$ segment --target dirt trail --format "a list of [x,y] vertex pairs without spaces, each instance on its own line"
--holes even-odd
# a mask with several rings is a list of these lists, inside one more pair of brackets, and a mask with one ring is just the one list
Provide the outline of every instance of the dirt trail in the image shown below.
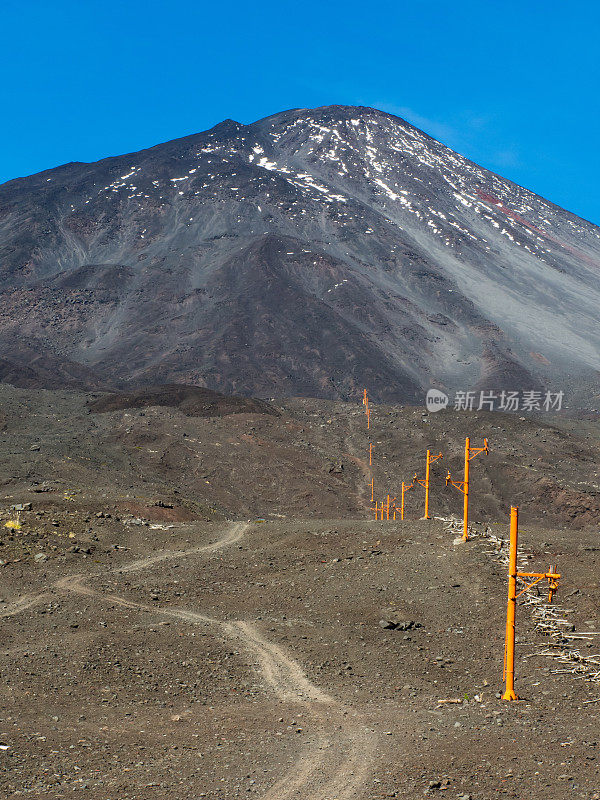
[[36,595],[25,595],[7,606],[7,607],[0,611],[0,618],[4,618],[18,614],[25,610],[34,606],[40,602],[47,599],[50,595],[49,593],[43,593]]
[[126,565],[120,566],[114,569],[113,572],[122,573],[126,573],[143,569],[150,567],[157,563],[167,560],[190,556],[196,554],[214,552],[238,541],[244,534],[249,527],[249,523],[237,522],[230,525],[222,538],[211,544],[198,547],[186,550],[168,551],[162,551],[145,558],[136,560]]
[[254,655],[262,678],[280,701],[306,706],[305,716],[312,719],[317,732],[290,770],[264,796],[264,800],[352,800],[363,785],[368,775],[376,743],[376,734],[361,722],[360,718],[310,681],[297,662],[288,656],[276,645],[265,639],[253,625],[244,621],[224,622],[187,609],[170,609],[158,608],[129,600],[113,594],[105,595],[83,584],[81,576],[69,576],[56,583],[57,588],[126,608],[149,612],[191,624],[216,625],[229,637],[237,639],[239,643]]
[[[223,537],[211,544],[185,550],[169,551],[162,551],[146,558],[136,560],[125,565],[117,567],[111,572],[120,573],[126,573],[150,567],[157,563],[167,560],[179,558],[200,553],[207,553],[214,552],[239,540],[249,527],[249,523],[239,522],[229,525]],[[0,610],[0,618],[12,616],[20,613],[51,597],[51,592],[44,592],[37,595],[25,595]],[[92,596],[94,592],[81,585],[82,575],[72,575],[59,579],[52,588],[65,589]],[[87,578],[96,577],[103,573],[91,573]],[[118,598],[113,598],[114,602],[123,605],[124,603]],[[141,608],[140,604],[133,604],[133,607]]]
[[370,772],[377,743],[377,735],[361,721],[359,715],[336,703],[334,708],[315,710],[315,726],[320,730],[315,738],[301,753],[294,766],[263,796],[263,800],[354,800],[362,795],[362,791]]
[[[258,669],[267,686],[280,701],[302,706],[305,718],[312,719],[315,730],[314,736],[285,775],[263,796],[264,800],[352,800],[358,796],[369,774],[376,745],[376,734],[364,724],[359,715],[344,706],[310,681],[299,664],[276,645],[264,638],[251,623],[244,621],[221,621],[187,609],[150,606],[112,594],[104,594],[84,584],[82,575],[66,576],[55,583],[55,588],[92,598],[97,601],[160,615],[190,624],[217,626],[227,637],[235,639],[254,656]],[[162,560],[205,552],[213,552],[239,540],[249,527],[248,523],[233,523],[222,538],[213,544],[185,551],[166,551],[146,559],[137,560],[113,572],[128,572],[153,565]]]

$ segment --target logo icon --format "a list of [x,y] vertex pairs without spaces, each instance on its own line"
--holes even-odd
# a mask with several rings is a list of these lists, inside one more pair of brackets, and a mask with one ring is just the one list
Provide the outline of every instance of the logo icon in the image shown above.
[[443,409],[447,407],[450,398],[442,391],[435,389],[429,389],[426,395],[426,407],[429,412],[435,412]]

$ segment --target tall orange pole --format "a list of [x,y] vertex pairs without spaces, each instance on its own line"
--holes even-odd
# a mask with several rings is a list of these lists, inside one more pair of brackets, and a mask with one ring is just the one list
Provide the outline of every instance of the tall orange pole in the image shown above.
[[430,464],[443,457],[441,451],[437,456],[432,456],[430,450],[427,450],[426,463],[426,472],[424,480],[417,477],[416,472],[413,478],[413,483],[417,483],[425,488],[425,506],[423,519],[432,519],[429,515],[429,497],[430,475]]
[[518,507],[511,507],[510,518],[509,578],[505,645],[505,675],[506,685],[503,699],[511,701],[519,700],[514,690],[514,662],[515,640],[516,594],[517,564],[518,530]]
[[464,509],[463,532],[462,541],[468,541],[468,518],[469,496],[469,473],[470,451],[470,439],[468,436],[465,441],[465,451],[464,474]]
[[429,488],[430,466],[430,450],[427,450],[426,477],[425,475],[425,502],[424,519],[431,519],[428,512],[429,504]]
[[387,519],[389,522],[390,512],[390,496],[388,493],[387,498]]
[[[518,697],[514,689],[515,667],[515,643],[516,599],[542,580],[547,579],[549,583],[549,592],[548,603],[552,600],[553,594],[558,588],[558,581],[562,575],[555,572],[555,567],[551,567],[547,573],[517,572],[518,538],[518,507],[511,507],[510,524],[508,591],[507,616],[506,624],[504,666],[505,691],[501,698],[508,701],[517,701]],[[517,578],[535,579],[529,583],[517,594]]]
[[372,463],[372,456],[373,446],[371,442],[369,445],[369,464],[371,467]]
[[470,439],[468,436],[465,440],[464,473],[464,480],[460,482],[453,481],[449,470],[446,479],[446,485],[452,485],[463,493],[463,532],[462,541],[468,541],[469,486],[469,468],[470,461],[480,453],[489,454],[489,447],[487,438],[484,438],[484,446],[481,448],[471,448],[470,443]]
[[374,502],[374,478],[373,477],[370,483],[371,491],[371,502]]
[[370,429],[370,408],[368,402],[368,398],[367,401],[367,406],[366,410],[367,418],[367,428]]

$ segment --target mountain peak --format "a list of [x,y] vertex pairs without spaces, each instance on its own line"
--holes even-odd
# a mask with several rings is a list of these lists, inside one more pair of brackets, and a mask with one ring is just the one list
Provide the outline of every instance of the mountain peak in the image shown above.
[[[349,398],[365,384],[371,387],[374,398],[416,401],[431,384],[450,390],[485,387],[532,388],[561,384],[593,386],[600,366],[599,307],[600,230],[532,193],[476,165],[398,117],[370,108],[334,105],[311,109],[291,109],[247,125],[226,119],[208,131],[93,164],[71,164],[0,188],[0,266],[3,288],[0,345],[8,362],[45,347],[47,361],[62,358],[111,384],[196,383],[218,390],[267,396],[289,394]],[[37,343],[27,350],[14,344],[27,336]],[[19,375],[19,370],[6,367],[5,374]]]

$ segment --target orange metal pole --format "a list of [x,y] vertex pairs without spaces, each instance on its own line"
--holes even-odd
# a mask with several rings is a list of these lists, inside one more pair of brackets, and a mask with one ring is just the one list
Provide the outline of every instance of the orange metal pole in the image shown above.
[[372,454],[373,446],[371,442],[369,445],[369,464],[371,467],[372,463]]
[[518,507],[511,507],[510,518],[509,578],[508,583],[508,595],[505,646],[505,675],[506,685],[503,699],[510,701],[519,700],[514,690],[514,662],[515,640],[516,594],[517,562],[518,532]]
[[401,506],[401,520],[404,520],[404,501],[405,487],[405,483],[403,480],[402,485]]
[[389,522],[390,512],[390,496],[388,493],[387,498],[387,519]]
[[371,502],[374,502],[374,479],[373,477],[370,483],[371,489]]
[[468,517],[469,495],[469,472],[470,450],[470,439],[468,436],[465,441],[465,452],[464,475],[464,485],[463,489],[464,495],[464,509],[463,532],[462,541],[468,541]]
[[425,475],[425,502],[424,519],[431,519],[428,512],[429,506],[429,487],[430,465],[430,450],[427,450],[426,477]]
[[367,408],[366,412],[367,416],[367,428],[370,429],[370,409],[368,403],[368,399],[367,402]]

